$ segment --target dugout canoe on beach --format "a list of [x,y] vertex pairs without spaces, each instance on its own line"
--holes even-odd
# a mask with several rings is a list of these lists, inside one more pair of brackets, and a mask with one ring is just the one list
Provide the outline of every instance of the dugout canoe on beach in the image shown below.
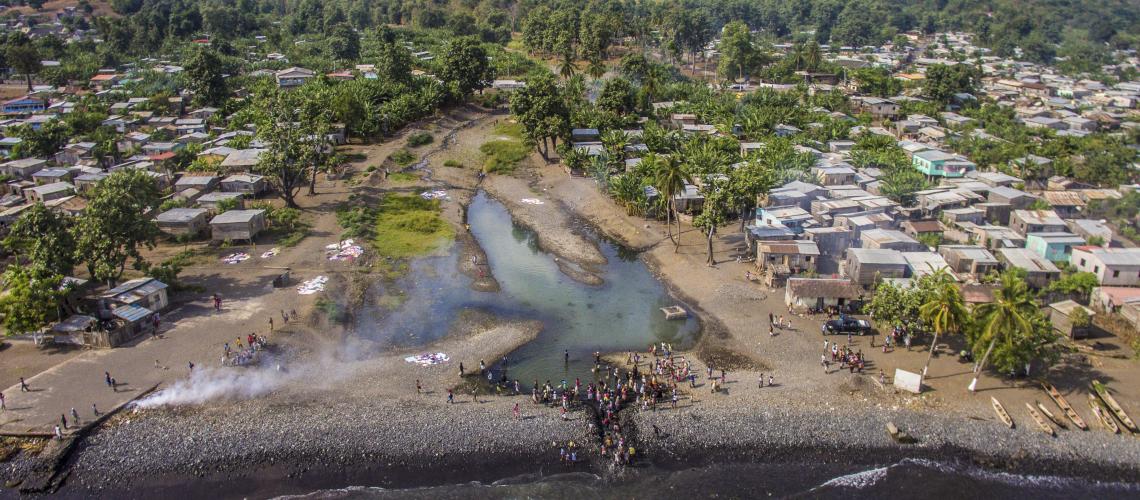
[[991,397],[992,405],[999,419],[1009,427],[1012,428],[1014,427],[1014,423],[1011,417],[1000,402],[994,397]]
[[1030,403],[1026,402],[1025,404],[1031,417],[1037,425],[1041,431],[1052,436],[1056,436],[1055,430],[1048,424],[1044,418]]
[[1054,386],[1047,382],[1041,382],[1045,391],[1055,403],[1065,414],[1079,429],[1084,430],[1088,429],[1087,425],[1079,415]]
[[1090,408],[1098,420],[1109,430],[1114,433],[1119,433],[1120,429],[1115,420],[1109,415],[1107,410],[1094,393],[1089,392],[1088,396]]
[[1109,411],[1111,411],[1127,430],[1134,433],[1138,431],[1137,427],[1133,420],[1127,415],[1123,409],[1109,392],[1106,386],[1097,380],[1093,380],[1091,383],[1093,389],[1102,401]]

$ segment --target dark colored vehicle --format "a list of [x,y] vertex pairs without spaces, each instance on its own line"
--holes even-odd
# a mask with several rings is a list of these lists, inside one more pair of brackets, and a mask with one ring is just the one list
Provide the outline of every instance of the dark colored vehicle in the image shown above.
[[872,327],[869,321],[846,317],[841,317],[840,319],[828,321],[824,326],[824,334],[831,334],[844,335],[848,334],[863,335],[872,334]]

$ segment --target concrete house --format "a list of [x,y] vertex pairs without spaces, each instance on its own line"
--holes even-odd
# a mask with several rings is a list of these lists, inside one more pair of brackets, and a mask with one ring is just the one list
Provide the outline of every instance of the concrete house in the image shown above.
[[191,236],[195,236],[203,232],[207,227],[207,218],[209,211],[203,208],[175,208],[159,214],[155,219],[159,228],[165,233],[177,236],[186,235]]
[[755,222],[756,226],[781,226],[786,228],[797,234],[801,234],[805,228],[816,225],[814,218],[805,210],[797,206],[782,206],[780,207],[769,207],[757,208],[756,213]]
[[75,178],[74,184],[78,193],[83,194],[89,193],[101,181],[111,174],[101,172],[97,173],[84,174]]
[[[207,209],[214,213],[220,213],[219,206],[223,203],[234,199],[236,203],[235,208],[240,209],[244,208],[244,194],[237,192],[227,192],[215,191],[210,193],[198,194],[194,199],[199,207]],[[197,190],[191,189],[187,191],[195,191]]]
[[60,182],[69,182],[72,178],[72,173],[70,170],[62,168],[46,168],[32,174],[32,180],[37,185],[42,185]]
[[30,179],[32,174],[47,167],[47,161],[42,159],[34,158],[23,158],[25,159],[13,160],[0,164],[0,172],[14,178],[25,179]]
[[824,186],[836,186],[852,184],[855,182],[856,171],[853,168],[845,166],[829,166],[825,167],[817,167],[813,168],[814,173],[818,181]]
[[1067,227],[1063,220],[1054,212],[1050,210],[1014,210],[1011,215],[1009,227],[1016,232],[1024,236],[1030,233],[1063,232],[1067,231]]
[[919,221],[905,221],[901,223],[900,227],[903,232],[909,236],[916,239],[926,235],[936,235],[940,237],[944,234],[944,227],[936,220],[921,220]]
[[845,256],[846,250],[851,247],[856,240],[853,231],[840,227],[821,227],[819,228],[807,228],[803,233],[807,240],[815,243],[820,253],[820,257],[816,263],[816,269],[818,273],[831,274],[838,272],[838,264]]
[[856,283],[862,286],[871,286],[877,278],[905,278],[908,268],[908,264],[902,253],[896,250],[882,249],[850,248],[847,252],[844,269],[846,274]]
[[275,73],[275,78],[279,87],[284,88],[294,88],[303,85],[315,76],[314,72],[307,69],[296,67],[292,67],[287,69],[279,71]]
[[958,225],[963,223],[982,224],[985,222],[985,211],[972,207],[943,210],[941,214],[943,220],[952,225]]
[[1015,268],[1025,270],[1027,275],[1026,281],[1031,287],[1040,288],[1047,286],[1049,282],[1059,279],[1061,275],[1060,270],[1051,262],[1030,250],[1025,248],[1002,248],[997,250],[997,256],[1005,268]]
[[[1087,338],[1091,327],[1091,319],[1097,314],[1093,310],[1083,306],[1072,300],[1066,300],[1061,302],[1055,303],[1049,305],[1049,318],[1054,329],[1059,333],[1069,338],[1074,339]],[[1083,309],[1090,320],[1090,324],[1082,327],[1074,327],[1071,320],[1073,313],[1078,309]]]
[[762,270],[773,270],[778,274],[797,274],[801,272],[807,272],[814,271],[820,252],[815,242],[797,240],[793,241],[757,242],[756,266]]
[[1070,263],[1083,272],[1089,272],[1096,275],[1100,284],[1107,286],[1140,286],[1140,248],[1105,248],[1093,246],[1079,246],[1073,248]]
[[1094,238],[1100,238],[1103,242],[1103,246],[1108,246],[1113,240],[1113,232],[1105,220],[1079,219],[1076,219],[1067,221],[1071,232],[1086,239],[1086,241],[1090,241]]
[[246,194],[251,197],[255,197],[268,189],[268,183],[264,176],[253,174],[236,174],[227,177],[221,181],[221,190],[224,192],[234,192]]
[[864,295],[863,289],[857,284],[847,279],[790,278],[786,283],[785,304],[792,310],[800,311],[814,308],[819,309],[830,306],[844,306],[861,299]]
[[861,232],[860,239],[862,243],[862,247],[868,249],[888,249],[903,252],[915,252],[926,251],[927,247],[923,244],[910,236],[898,230],[882,229],[872,229]]
[[45,111],[48,106],[48,101],[44,99],[27,96],[9,100],[2,103],[2,113],[6,115],[23,115]]
[[1082,237],[1069,233],[1031,233],[1026,236],[1026,248],[1052,262],[1069,262],[1072,248],[1085,245],[1086,241]]
[[[902,252],[902,256],[907,261],[908,273],[907,277],[916,278],[933,274],[943,269],[950,269],[949,264],[938,254],[928,251],[921,252]],[[958,278],[954,277],[955,281]]]
[[915,168],[924,174],[931,177],[939,177],[958,178],[963,177],[969,172],[976,170],[976,165],[960,156],[937,150],[928,150],[915,153],[912,157],[912,163]]
[[939,253],[953,272],[981,276],[993,271],[998,271],[1000,263],[994,255],[983,247],[971,245],[941,245],[938,249]]
[[899,104],[889,99],[868,96],[866,97],[853,97],[851,101],[857,112],[866,113],[877,119],[892,119],[898,116],[901,108]]
[[75,191],[75,187],[71,184],[66,182],[58,182],[24,189],[24,193],[29,202],[39,202],[44,203],[74,195]]
[[213,191],[218,185],[220,181],[219,177],[208,175],[192,175],[188,174],[181,177],[175,184],[175,191],[181,191],[192,188],[197,190],[202,193]]
[[1052,210],[1061,218],[1071,218],[1078,217],[1085,207],[1086,202],[1079,192],[1073,191],[1044,191],[1042,196],[1049,204]]
[[230,210],[214,217],[210,222],[212,237],[214,241],[239,240],[253,241],[256,235],[266,228],[265,210]]
[[988,193],[987,201],[991,203],[997,203],[1008,204],[1014,209],[1024,209],[1029,207],[1037,199],[1032,195],[1020,190],[1009,187],[1002,186],[998,186],[990,189]]

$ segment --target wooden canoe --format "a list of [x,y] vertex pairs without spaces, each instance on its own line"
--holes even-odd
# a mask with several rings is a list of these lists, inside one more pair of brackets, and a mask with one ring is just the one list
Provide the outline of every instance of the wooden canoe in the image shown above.
[[1087,430],[1088,426],[1054,386],[1047,382],[1042,382],[1043,388],[1050,397],[1065,414],[1068,419],[1073,422],[1076,427],[1082,430]]
[[1009,427],[1012,428],[1014,427],[1014,423],[1012,419],[1008,413],[1001,404],[995,397],[991,397],[992,405],[999,419]]
[[1025,404],[1031,417],[1037,425],[1041,431],[1052,436],[1056,435],[1055,430],[1047,423],[1045,419],[1030,403],[1026,402]]
[[1099,421],[1109,430],[1114,433],[1119,433],[1120,429],[1115,420],[1111,416],[1107,414],[1107,410],[1103,407],[1099,399],[1091,391],[1088,395],[1090,408]]
[[1053,414],[1048,408],[1039,402],[1035,401],[1037,407],[1043,415],[1051,421],[1060,428],[1064,429],[1068,427],[1067,426],[1062,419]]
[[1094,379],[1091,384],[1093,388],[1104,404],[1120,421],[1127,430],[1134,433],[1139,432],[1136,425],[1132,419],[1128,416],[1110,393],[1105,385]]

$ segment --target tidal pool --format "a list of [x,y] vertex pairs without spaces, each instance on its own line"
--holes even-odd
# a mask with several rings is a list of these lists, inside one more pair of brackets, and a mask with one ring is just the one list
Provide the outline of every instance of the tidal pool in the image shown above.
[[[505,318],[538,319],[545,324],[537,339],[512,352],[506,365],[509,377],[530,385],[528,381],[580,377],[589,380],[595,351],[645,351],[653,342],[668,342],[678,349],[690,347],[698,334],[700,324],[694,319],[666,321],[660,308],[677,303],[636,254],[590,232],[609,262],[602,269],[603,286],[587,286],[574,281],[559,271],[555,258],[538,249],[534,232],[513,223],[506,207],[479,191],[467,211],[471,231],[485,251],[493,273],[503,289],[499,292],[477,292],[468,287],[470,280],[457,271],[458,245],[446,256],[417,259],[399,286],[408,292],[404,300],[392,313],[366,308],[357,315],[357,333],[386,346],[421,346],[444,336],[457,316],[467,308],[488,311]],[[563,363],[564,352],[569,350],[570,364]],[[485,360],[498,369],[500,360]],[[477,362],[464,360],[470,367]]]

